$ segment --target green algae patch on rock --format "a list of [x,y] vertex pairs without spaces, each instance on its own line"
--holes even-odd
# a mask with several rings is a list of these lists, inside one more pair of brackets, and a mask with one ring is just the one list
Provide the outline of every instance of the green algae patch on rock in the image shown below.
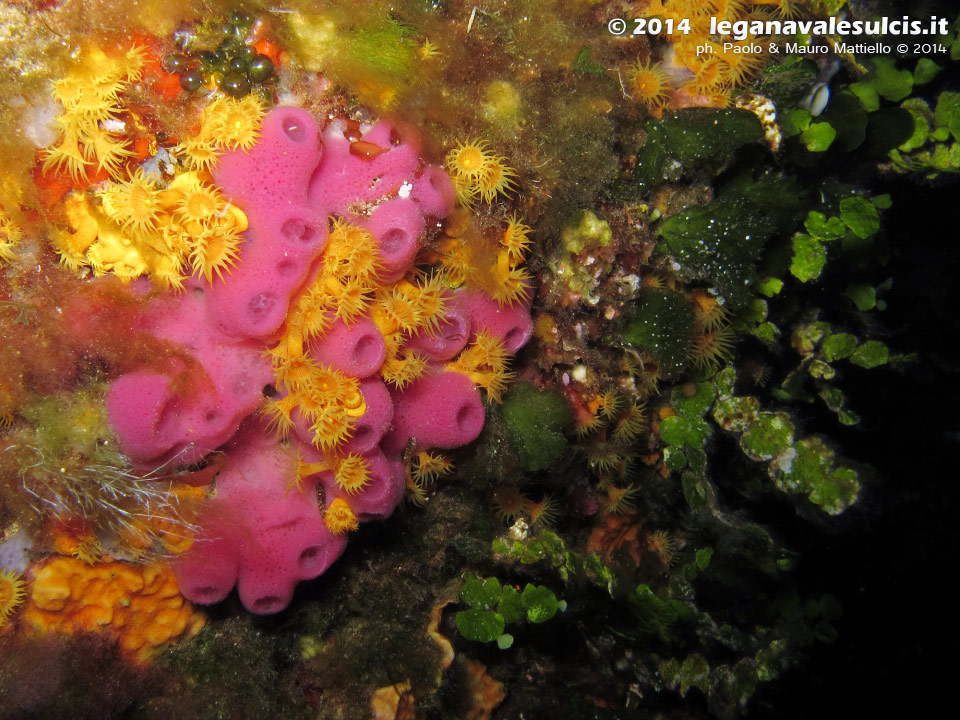
[[818,278],[822,272],[827,260],[826,248],[818,239],[802,233],[796,233],[792,238],[793,256],[790,267],[791,274],[802,282],[808,282]]
[[664,598],[659,596],[646,584],[640,584],[628,598],[629,603],[636,620],[636,630],[643,634],[656,634],[663,642],[668,642],[673,638],[672,628],[676,623],[690,621],[693,617],[691,610],[686,604],[673,598]]
[[752,424],[756,421],[760,406],[757,398],[750,396],[723,396],[715,404],[713,416],[717,423],[725,430],[738,433],[742,433]]
[[709,436],[710,428],[708,424],[698,418],[688,418],[678,415],[673,415],[663,420],[660,425],[660,438],[669,445],[685,448],[702,448]]
[[527,620],[532,623],[542,623],[552,618],[560,608],[560,604],[555,594],[546,587],[527,584],[524,589],[521,598],[526,614]]
[[739,148],[748,144],[761,142],[765,135],[759,119],[751,112],[739,109],[687,108],[665,116],[661,124],[661,131],[667,152],[684,165],[707,162],[718,164],[725,164]]
[[751,459],[760,461],[773,459],[786,450],[793,444],[794,426],[788,415],[781,412],[759,412],[756,417],[755,421],[749,425],[741,437],[740,441],[741,447],[746,455]]
[[467,639],[479,642],[492,642],[497,640],[503,633],[505,626],[504,618],[500,614],[487,610],[474,608],[456,613],[455,618],[455,625],[462,636]]
[[841,220],[859,237],[864,239],[875,234],[880,229],[880,220],[878,208],[870,201],[858,196],[854,196],[840,201]]
[[801,134],[801,138],[804,143],[806,148],[811,152],[823,152],[829,149],[835,140],[837,133],[833,126],[825,122],[811,123]]
[[622,339],[629,344],[643,349],[650,353],[658,364],[662,378],[667,381],[678,377],[688,360],[690,344],[694,326],[694,311],[689,301],[680,293],[664,289],[648,289],[641,294],[637,312],[622,331]]
[[789,493],[807,495],[810,501],[829,514],[835,515],[842,512],[856,501],[859,493],[858,473],[851,468],[837,465],[834,451],[819,437],[814,436],[797,441],[791,451],[770,466],[770,475],[779,489]]
[[853,83],[850,88],[852,92],[858,96],[868,111],[876,110],[879,106],[878,96],[888,100],[896,102],[904,99],[909,96],[913,88],[914,78],[910,71],[897,69],[895,59],[887,56],[878,56],[873,59],[873,67],[863,80]]
[[763,128],[758,118],[751,112],[739,109],[686,108],[672,113],[667,113],[661,120],[647,119],[641,127],[646,136],[644,144],[637,149],[633,175],[633,184],[642,189],[648,188],[664,180],[664,168],[677,162],[685,173],[706,164],[720,169],[730,161],[737,150],[746,145],[762,143],[764,136]]
[[948,129],[955,139],[960,139],[960,93],[949,91],[943,91],[938,98],[934,114],[934,123],[937,128],[944,128]]
[[827,362],[833,362],[837,360],[847,358],[853,353],[857,346],[857,339],[854,335],[847,333],[835,333],[828,336],[823,342],[821,346],[821,350]]
[[539,390],[530,383],[522,383],[512,387],[506,395],[501,409],[508,441],[516,453],[521,466],[528,471],[544,470],[560,457],[568,444],[562,430],[570,422],[571,414],[569,406],[562,394],[555,390]]
[[864,343],[855,350],[850,357],[850,361],[854,364],[867,369],[871,369],[886,364],[889,359],[889,349],[885,344],[879,341],[872,340]]
[[711,284],[733,309],[741,309],[753,295],[755,285],[759,284],[758,267],[767,243],[775,235],[796,226],[805,193],[793,182],[765,173],[757,180],[748,174],[741,175],[722,189],[718,198],[705,206],[691,207],[666,219],[657,230],[663,241],[656,252],[671,256],[680,267],[674,270],[683,281],[704,281]]
[[694,385],[691,392],[685,391],[683,387],[677,387],[672,391],[670,399],[671,407],[680,415],[687,418],[698,418],[704,416],[712,405],[717,395],[717,387],[711,382],[702,382]]
[[489,610],[497,606],[502,590],[499,580],[495,577],[484,579],[472,575],[467,577],[460,591],[460,599],[469,605]]

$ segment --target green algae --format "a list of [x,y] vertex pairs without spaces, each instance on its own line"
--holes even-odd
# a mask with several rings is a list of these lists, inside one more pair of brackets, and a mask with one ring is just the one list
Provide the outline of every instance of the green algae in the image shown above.
[[768,241],[780,232],[795,225],[798,213],[803,206],[805,195],[792,180],[766,172],[755,179],[749,174],[739,175],[718,191],[718,197],[706,206],[687,208],[659,224],[658,233],[663,239],[663,246],[657,252],[670,256],[679,266],[675,272],[686,281],[707,281],[735,310],[743,307],[750,299],[759,280],[758,267]]
[[599,218],[591,211],[585,211],[582,215],[579,222],[576,226],[571,225],[564,229],[561,238],[564,248],[569,252],[575,254],[582,252],[586,248],[594,249],[607,247],[612,239],[612,232],[608,222]]
[[649,352],[658,363],[661,376],[667,381],[679,376],[688,361],[689,347],[694,325],[694,316],[692,306],[682,294],[666,289],[648,289],[640,295],[637,311],[628,322],[621,335],[625,342]]
[[763,128],[755,115],[744,110],[726,110],[711,108],[688,108],[672,113],[668,113],[660,120],[648,119],[640,126],[647,139],[638,149],[632,181],[637,188],[648,188],[663,181],[665,170],[675,163],[680,163],[683,172],[688,174],[705,165],[718,169],[730,161],[737,150],[746,145],[758,143],[764,138]]
[[530,383],[519,383],[511,388],[505,396],[501,411],[507,438],[517,455],[521,467],[529,471],[545,470],[562,455],[568,443],[562,431],[570,423],[571,413],[568,403],[557,390],[539,390]]
[[458,631],[465,639],[484,643],[497,642],[501,650],[513,646],[514,637],[504,633],[505,627],[526,621],[533,624],[545,623],[565,606],[549,588],[527,583],[522,592],[510,584],[503,584],[495,577],[482,578],[475,575],[467,575],[460,591],[460,601],[470,607],[456,613],[454,620]]

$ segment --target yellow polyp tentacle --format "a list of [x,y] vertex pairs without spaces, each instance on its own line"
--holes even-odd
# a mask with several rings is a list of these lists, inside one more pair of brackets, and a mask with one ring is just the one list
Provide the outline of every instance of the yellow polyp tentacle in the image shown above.
[[508,276],[511,269],[510,257],[508,251],[504,250],[497,253],[497,277],[504,279]]
[[288,327],[284,340],[286,353],[289,358],[299,357],[303,355],[303,335],[292,327]]
[[370,318],[385,338],[398,332],[398,328],[396,320],[379,305],[371,309]]
[[362,417],[366,412],[367,407],[362,394],[356,389],[351,395],[348,395],[343,404],[345,414],[351,417]]
[[334,276],[331,275],[324,278],[323,287],[327,292],[335,297],[339,297],[343,291],[343,286],[339,280]]
[[232,220],[233,224],[238,232],[243,232],[247,230],[249,226],[247,215],[239,208],[233,205],[229,205],[226,210],[226,216]]

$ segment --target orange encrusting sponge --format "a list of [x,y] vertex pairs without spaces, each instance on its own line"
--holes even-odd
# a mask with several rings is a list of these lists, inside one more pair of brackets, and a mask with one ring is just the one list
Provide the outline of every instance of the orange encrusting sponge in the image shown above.
[[89,565],[76,558],[55,556],[34,567],[26,603],[21,616],[24,625],[31,633],[40,634],[54,631],[68,634],[95,631],[114,636],[122,651],[140,660],[147,660],[154,650],[183,636],[191,637],[205,625],[206,617],[181,595],[172,570],[159,564],[139,565],[116,561],[109,561]]

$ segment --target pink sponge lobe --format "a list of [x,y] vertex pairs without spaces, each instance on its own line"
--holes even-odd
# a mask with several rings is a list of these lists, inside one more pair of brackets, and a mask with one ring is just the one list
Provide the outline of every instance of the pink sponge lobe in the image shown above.
[[501,339],[507,352],[514,354],[530,339],[533,329],[533,323],[530,311],[529,303],[519,302],[512,305],[502,306],[481,292],[465,292],[464,296],[472,321],[471,327],[474,335],[484,329]]
[[394,410],[393,428],[384,438],[381,446],[387,454],[400,452],[412,438],[419,449],[424,450],[435,447],[452,448],[470,443],[478,436],[484,424],[485,414],[480,394],[473,382],[464,374],[456,372],[443,371],[430,373],[415,381],[401,392],[393,392]]
[[364,224],[377,241],[379,254],[382,266],[380,277],[384,283],[394,282],[401,277],[413,266],[420,244],[419,240],[424,228],[424,219],[415,202],[408,198],[397,198],[381,204]]
[[290,205],[307,207],[306,181],[317,166],[320,156],[318,127],[311,115],[300,108],[281,106],[266,114],[261,129],[261,139],[251,152],[235,151],[223,154],[214,171],[214,179],[220,187],[244,212],[256,215],[258,221],[265,219],[273,212]]
[[471,334],[471,320],[467,306],[462,293],[446,292],[445,297],[445,317],[433,335],[422,332],[409,338],[406,346],[424,353],[431,361],[440,362],[450,360],[465,347]]
[[415,180],[413,184],[412,197],[419,204],[421,212],[426,216],[439,217],[445,217],[453,207],[455,196],[455,189],[447,173],[441,168],[434,166],[426,166]]
[[172,381],[168,376],[150,372],[131,372],[115,380],[108,391],[106,402],[108,417],[113,428],[123,428],[118,435],[120,451],[141,462],[150,462],[170,449],[172,441],[161,432],[161,425],[172,401],[170,389]]
[[344,125],[339,122],[332,122],[323,133],[323,156],[310,182],[308,193],[313,206],[330,214],[350,216],[350,205],[357,201],[374,202],[398,193],[403,185],[412,179],[420,165],[417,149],[410,143],[393,144],[391,137],[393,126],[384,121],[363,132],[362,139],[387,150],[371,157],[363,157],[350,152],[351,141],[344,136]]
[[372,375],[378,371],[385,358],[385,342],[382,334],[375,324],[367,317],[360,317],[348,325],[339,319],[335,320],[325,334],[308,345],[309,354],[320,362],[330,365],[350,377],[363,378]]

